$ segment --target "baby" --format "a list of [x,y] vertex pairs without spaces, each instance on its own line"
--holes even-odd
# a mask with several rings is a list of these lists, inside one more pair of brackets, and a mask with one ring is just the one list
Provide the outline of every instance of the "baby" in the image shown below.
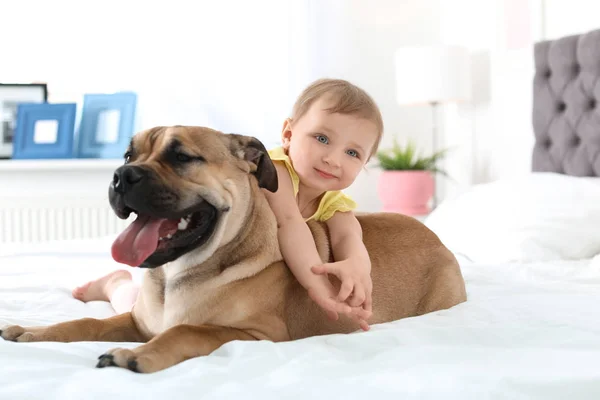
[[[372,288],[370,259],[362,240],[362,229],[353,212],[357,204],[341,191],[353,183],[361,170],[377,150],[383,133],[383,123],[379,107],[365,91],[344,80],[332,79],[321,79],[308,86],[301,94],[293,107],[292,116],[284,121],[282,132],[282,146],[268,151],[278,173],[279,189],[274,193],[263,191],[278,221],[278,237],[282,254],[286,263],[299,282],[307,291],[312,300],[325,310],[330,318],[336,319],[341,312],[354,319],[364,331],[369,329],[367,321],[372,311]],[[136,299],[139,288],[128,271],[120,270],[72,290],[73,296],[85,302],[95,300],[110,301],[117,313],[130,311]],[[322,264],[307,223],[310,219],[325,222],[329,231],[334,262]],[[340,291],[336,293],[326,274],[334,274],[341,282]]]

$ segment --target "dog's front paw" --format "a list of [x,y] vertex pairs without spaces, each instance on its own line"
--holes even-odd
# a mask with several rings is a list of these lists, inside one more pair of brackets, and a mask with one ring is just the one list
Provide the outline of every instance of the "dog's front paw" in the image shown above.
[[96,368],[102,368],[112,366],[128,369],[134,372],[141,373],[152,373],[164,369],[160,362],[150,355],[137,354],[134,350],[119,348],[108,350],[105,354],[100,356]]
[[39,334],[39,328],[24,328],[18,325],[13,325],[9,326],[6,326],[0,329],[0,336],[5,340],[17,342],[34,342],[43,340]]

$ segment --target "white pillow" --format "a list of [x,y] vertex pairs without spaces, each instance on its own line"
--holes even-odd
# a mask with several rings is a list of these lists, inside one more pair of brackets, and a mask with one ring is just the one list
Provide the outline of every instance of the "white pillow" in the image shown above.
[[502,179],[491,183],[476,185],[466,192],[439,205],[426,220],[427,226],[435,232],[449,249],[459,256],[466,257],[476,263],[589,259],[600,253],[600,187],[599,180],[575,177],[552,173],[532,173],[521,177]]

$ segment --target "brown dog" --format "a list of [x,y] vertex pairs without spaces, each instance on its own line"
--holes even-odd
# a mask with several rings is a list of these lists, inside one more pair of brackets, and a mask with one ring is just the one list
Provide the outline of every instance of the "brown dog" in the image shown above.
[[[110,204],[120,218],[127,218],[132,211],[139,216],[118,238],[112,249],[115,259],[149,269],[145,275],[138,299],[132,312],[101,320],[86,318],[44,327],[9,326],[0,331],[1,338],[19,342],[42,341],[121,341],[146,343],[132,349],[112,349],[101,355],[97,367],[116,366],[139,372],[159,371],[188,359],[209,354],[226,342],[237,340],[257,340],[286,341],[310,336],[355,331],[356,324],[344,316],[333,322],[313,303],[282,261],[278,245],[276,220],[261,190],[277,191],[276,171],[263,145],[255,138],[225,134],[202,127],[159,127],[139,133],[133,139],[124,165],[117,169],[109,190]],[[372,325],[449,308],[466,300],[465,286],[458,263],[452,254],[429,229],[413,218],[394,214],[378,213],[359,216],[365,244],[372,260],[373,308]],[[310,227],[323,261],[331,261],[326,226],[311,222]]]

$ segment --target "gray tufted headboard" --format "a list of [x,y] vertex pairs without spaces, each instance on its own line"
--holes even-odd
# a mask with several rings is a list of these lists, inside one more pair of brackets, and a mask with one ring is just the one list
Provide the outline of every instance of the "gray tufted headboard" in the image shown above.
[[534,47],[535,72],[533,90],[533,127],[535,138],[532,160],[532,171],[537,172],[553,172],[577,176],[600,176],[600,29],[580,35],[575,35],[536,43]]

